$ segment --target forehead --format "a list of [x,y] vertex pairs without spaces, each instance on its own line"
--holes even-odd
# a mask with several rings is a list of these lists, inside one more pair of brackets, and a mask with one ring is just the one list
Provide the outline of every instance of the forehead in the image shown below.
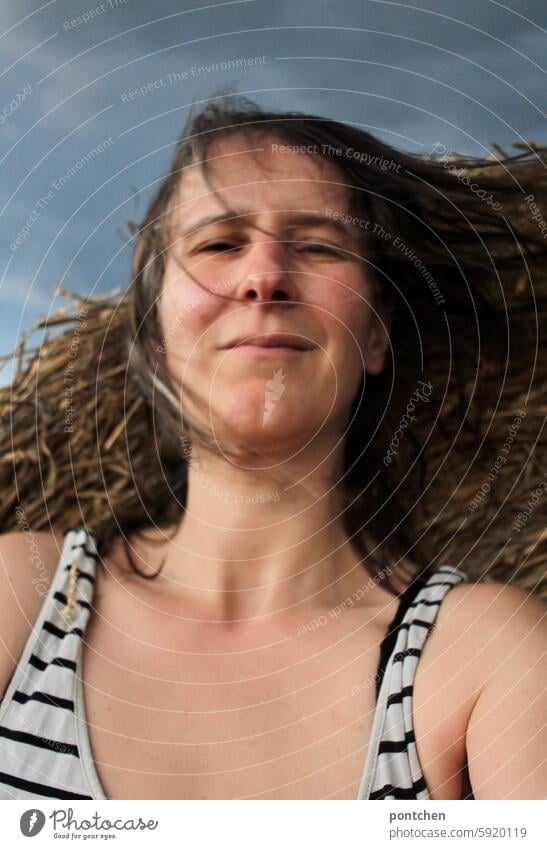
[[324,157],[295,150],[293,146],[275,136],[256,133],[249,136],[237,135],[211,143],[207,152],[206,164],[208,181],[197,163],[186,169],[179,185],[175,201],[175,210],[196,219],[204,213],[222,212],[226,205],[235,209],[239,207],[256,211],[295,210],[324,210],[328,208],[348,212],[349,198],[344,174],[335,164]]

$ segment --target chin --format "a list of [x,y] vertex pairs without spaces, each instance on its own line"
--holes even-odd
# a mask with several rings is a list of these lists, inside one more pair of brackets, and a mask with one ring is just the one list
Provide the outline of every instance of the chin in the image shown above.
[[306,411],[303,394],[302,401],[287,396],[288,389],[277,399],[275,390],[268,399],[263,380],[259,388],[249,392],[234,392],[229,399],[214,398],[211,418],[217,439],[236,439],[238,444],[271,452],[272,448],[285,446],[290,447],[291,453],[304,446],[320,428],[323,420],[317,420],[317,410]]

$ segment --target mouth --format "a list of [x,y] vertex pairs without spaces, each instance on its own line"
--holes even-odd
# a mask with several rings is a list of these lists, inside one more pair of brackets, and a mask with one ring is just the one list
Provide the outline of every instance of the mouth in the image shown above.
[[224,347],[229,348],[241,348],[252,349],[256,351],[269,352],[298,352],[303,353],[314,349],[317,346],[312,342],[304,337],[294,334],[261,334],[253,336],[240,337]]
[[295,347],[281,346],[266,346],[251,344],[239,344],[229,349],[235,351],[241,356],[269,359],[274,358],[291,358],[303,355],[309,353],[311,349],[300,349]]

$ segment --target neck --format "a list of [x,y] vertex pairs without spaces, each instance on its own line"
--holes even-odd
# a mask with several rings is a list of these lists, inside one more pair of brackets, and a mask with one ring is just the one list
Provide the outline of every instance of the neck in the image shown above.
[[146,564],[136,556],[137,564],[147,570],[165,560],[160,581],[172,600],[201,620],[247,625],[264,621],[265,617],[288,617],[335,607],[369,580],[358,552],[348,539],[343,524],[343,501],[340,489],[331,482],[340,479],[339,458],[333,457],[329,467],[314,465],[301,456],[298,461],[262,464],[261,471],[229,462],[224,456],[194,451],[188,466],[188,489],[183,518],[174,532],[156,531],[157,539],[168,541],[159,552],[152,547],[146,550]]

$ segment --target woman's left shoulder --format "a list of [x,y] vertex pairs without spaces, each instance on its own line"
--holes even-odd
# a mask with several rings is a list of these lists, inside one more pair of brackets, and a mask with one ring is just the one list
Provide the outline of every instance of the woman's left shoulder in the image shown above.
[[459,583],[447,593],[439,610],[438,628],[445,626],[453,638],[457,635],[471,646],[490,644],[492,652],[502,653],[512,644],[513,648],[525,641],[530,651],[530,643],[537,643],[537,650],[544,650],[547,637],[547,605],[537,594],[529,592],[518,586],[496,582],[469,582]]
[[439,612],[439,642],[450,675],[457,668],[459,686],[469,695],[465,737],[471,782],[475,799],[537,799],[546,797],[545,775],[542,771],[545,746],[545,715],[546,703],[543,671],[547,644],[547,607],[540,597],[517,586],[495,582],[459,583],[446,594]]
[[445,598],[445,612],[449,611],[454,614],[458,611],[460,615],[473,616],[479,616],[483,622],[487,620],[493,623],[497,621],[508,621],[507,616],[513,616],[519,620],[528,620],[541,619],[547,611],[547,604],[535,593],[529,592],[518,586],[499,582],[477,582],[467,581],[458,584],[452,588]]

